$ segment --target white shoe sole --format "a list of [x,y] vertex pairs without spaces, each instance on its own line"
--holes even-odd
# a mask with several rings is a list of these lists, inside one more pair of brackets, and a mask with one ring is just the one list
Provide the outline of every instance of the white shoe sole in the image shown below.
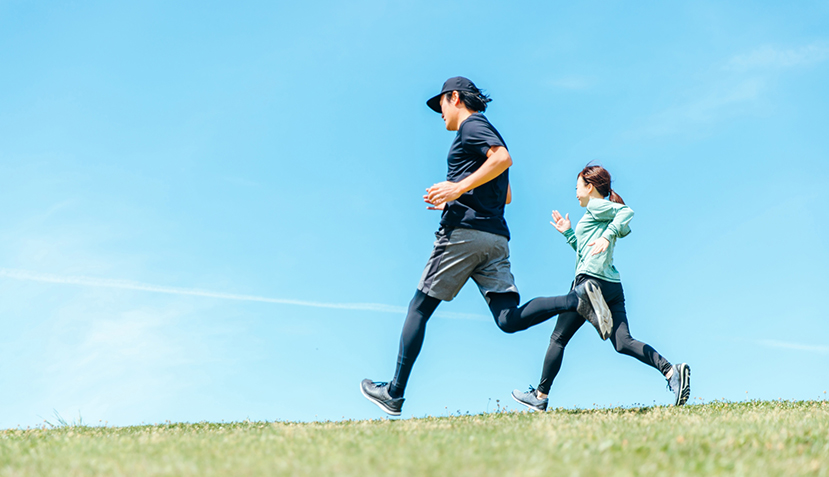
[[366,393],[361,382],[360,389],[361,393],[370,401],[378,406],[382,410],[386,413],[393,416],[400,416],[402,412],[392,410],[386,407],[382,402],[377,400],[373,397]]
[[678,399],[675,405],[680,406],[684,405],[690,397],[690,367],[686,363],[682,363],[675,368],[675,372],[680,372],[680,391]]
[[512,398],[517,402],[525,406],[531,410],[538,412],[544,412],[547,410],[545,409],[539,409],[518,399],[514,394],[511,394]]
[[590,282],[586,286],[586,290],[595,314],[598,318],[601,335],[602,340],[607,340],[611,333],[613,324],[612,315],[602,294],[601,289],[597,286],[593,286]]

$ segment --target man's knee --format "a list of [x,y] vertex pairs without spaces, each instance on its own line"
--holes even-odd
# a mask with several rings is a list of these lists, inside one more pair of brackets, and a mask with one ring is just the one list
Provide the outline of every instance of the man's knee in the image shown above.
[[513,313],[515,313],[519,299],[516,293],[491,293],[487,295],[488,304],[494,319],[499,329],[506,333],[514,333],[519,331],[514,320],[512,318]]
[[515,324],[512,323],[508,320],[504,320],[500,319],[496,319],[496,323],[500,330],[506,333],[511,334],[520,331]]
[[430,315],[439,304],[440,304],[441,300],[430,296],[418,289],[410,302],[408,309],[409,313],[418,312],[423,314]]

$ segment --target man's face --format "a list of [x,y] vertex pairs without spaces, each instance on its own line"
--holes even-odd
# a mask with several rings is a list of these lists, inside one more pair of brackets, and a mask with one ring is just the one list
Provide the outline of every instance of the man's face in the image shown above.
[[457,92],[453,92],[451,96],[443,94],[440,102],[442,113],[442,119],[444,120],[447,130],[452,131],[457,131],[459,126],[458,122],[459,116],[459,98]]

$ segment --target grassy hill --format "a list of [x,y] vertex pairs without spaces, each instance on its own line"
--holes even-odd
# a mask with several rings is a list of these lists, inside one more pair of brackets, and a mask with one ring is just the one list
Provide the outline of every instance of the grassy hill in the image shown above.
[[544,413],[511,412],[404,420],[379,420],[307,423],[265,422],[175,424],[117,428],[107,427],[63,426],[54,429],[0,430],[0,476],[37,475],[194,475],[535,475],[806,475],[829,476],[829,401],[754,401],[738,403],[719,402],[682,407],[647,407],[582,410],[557,409]]

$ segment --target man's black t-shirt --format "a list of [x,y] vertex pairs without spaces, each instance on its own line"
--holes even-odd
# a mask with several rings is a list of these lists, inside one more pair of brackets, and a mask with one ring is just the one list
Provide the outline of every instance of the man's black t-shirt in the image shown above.
[[[469,228],[506,236],[509,240],[509,232],[504,216],[504,211],[509,181],[508,169],[496,178],[465,193],[456,200],[447,203],[441,218],[441,226],[448,228],[456,227]],[[447,181],[458,182],[476,171],[486,160],[488,150],[494,146],[507,146],[498,132],[481,113],[474,113],[462,122],[448,155],[448,164]]]

